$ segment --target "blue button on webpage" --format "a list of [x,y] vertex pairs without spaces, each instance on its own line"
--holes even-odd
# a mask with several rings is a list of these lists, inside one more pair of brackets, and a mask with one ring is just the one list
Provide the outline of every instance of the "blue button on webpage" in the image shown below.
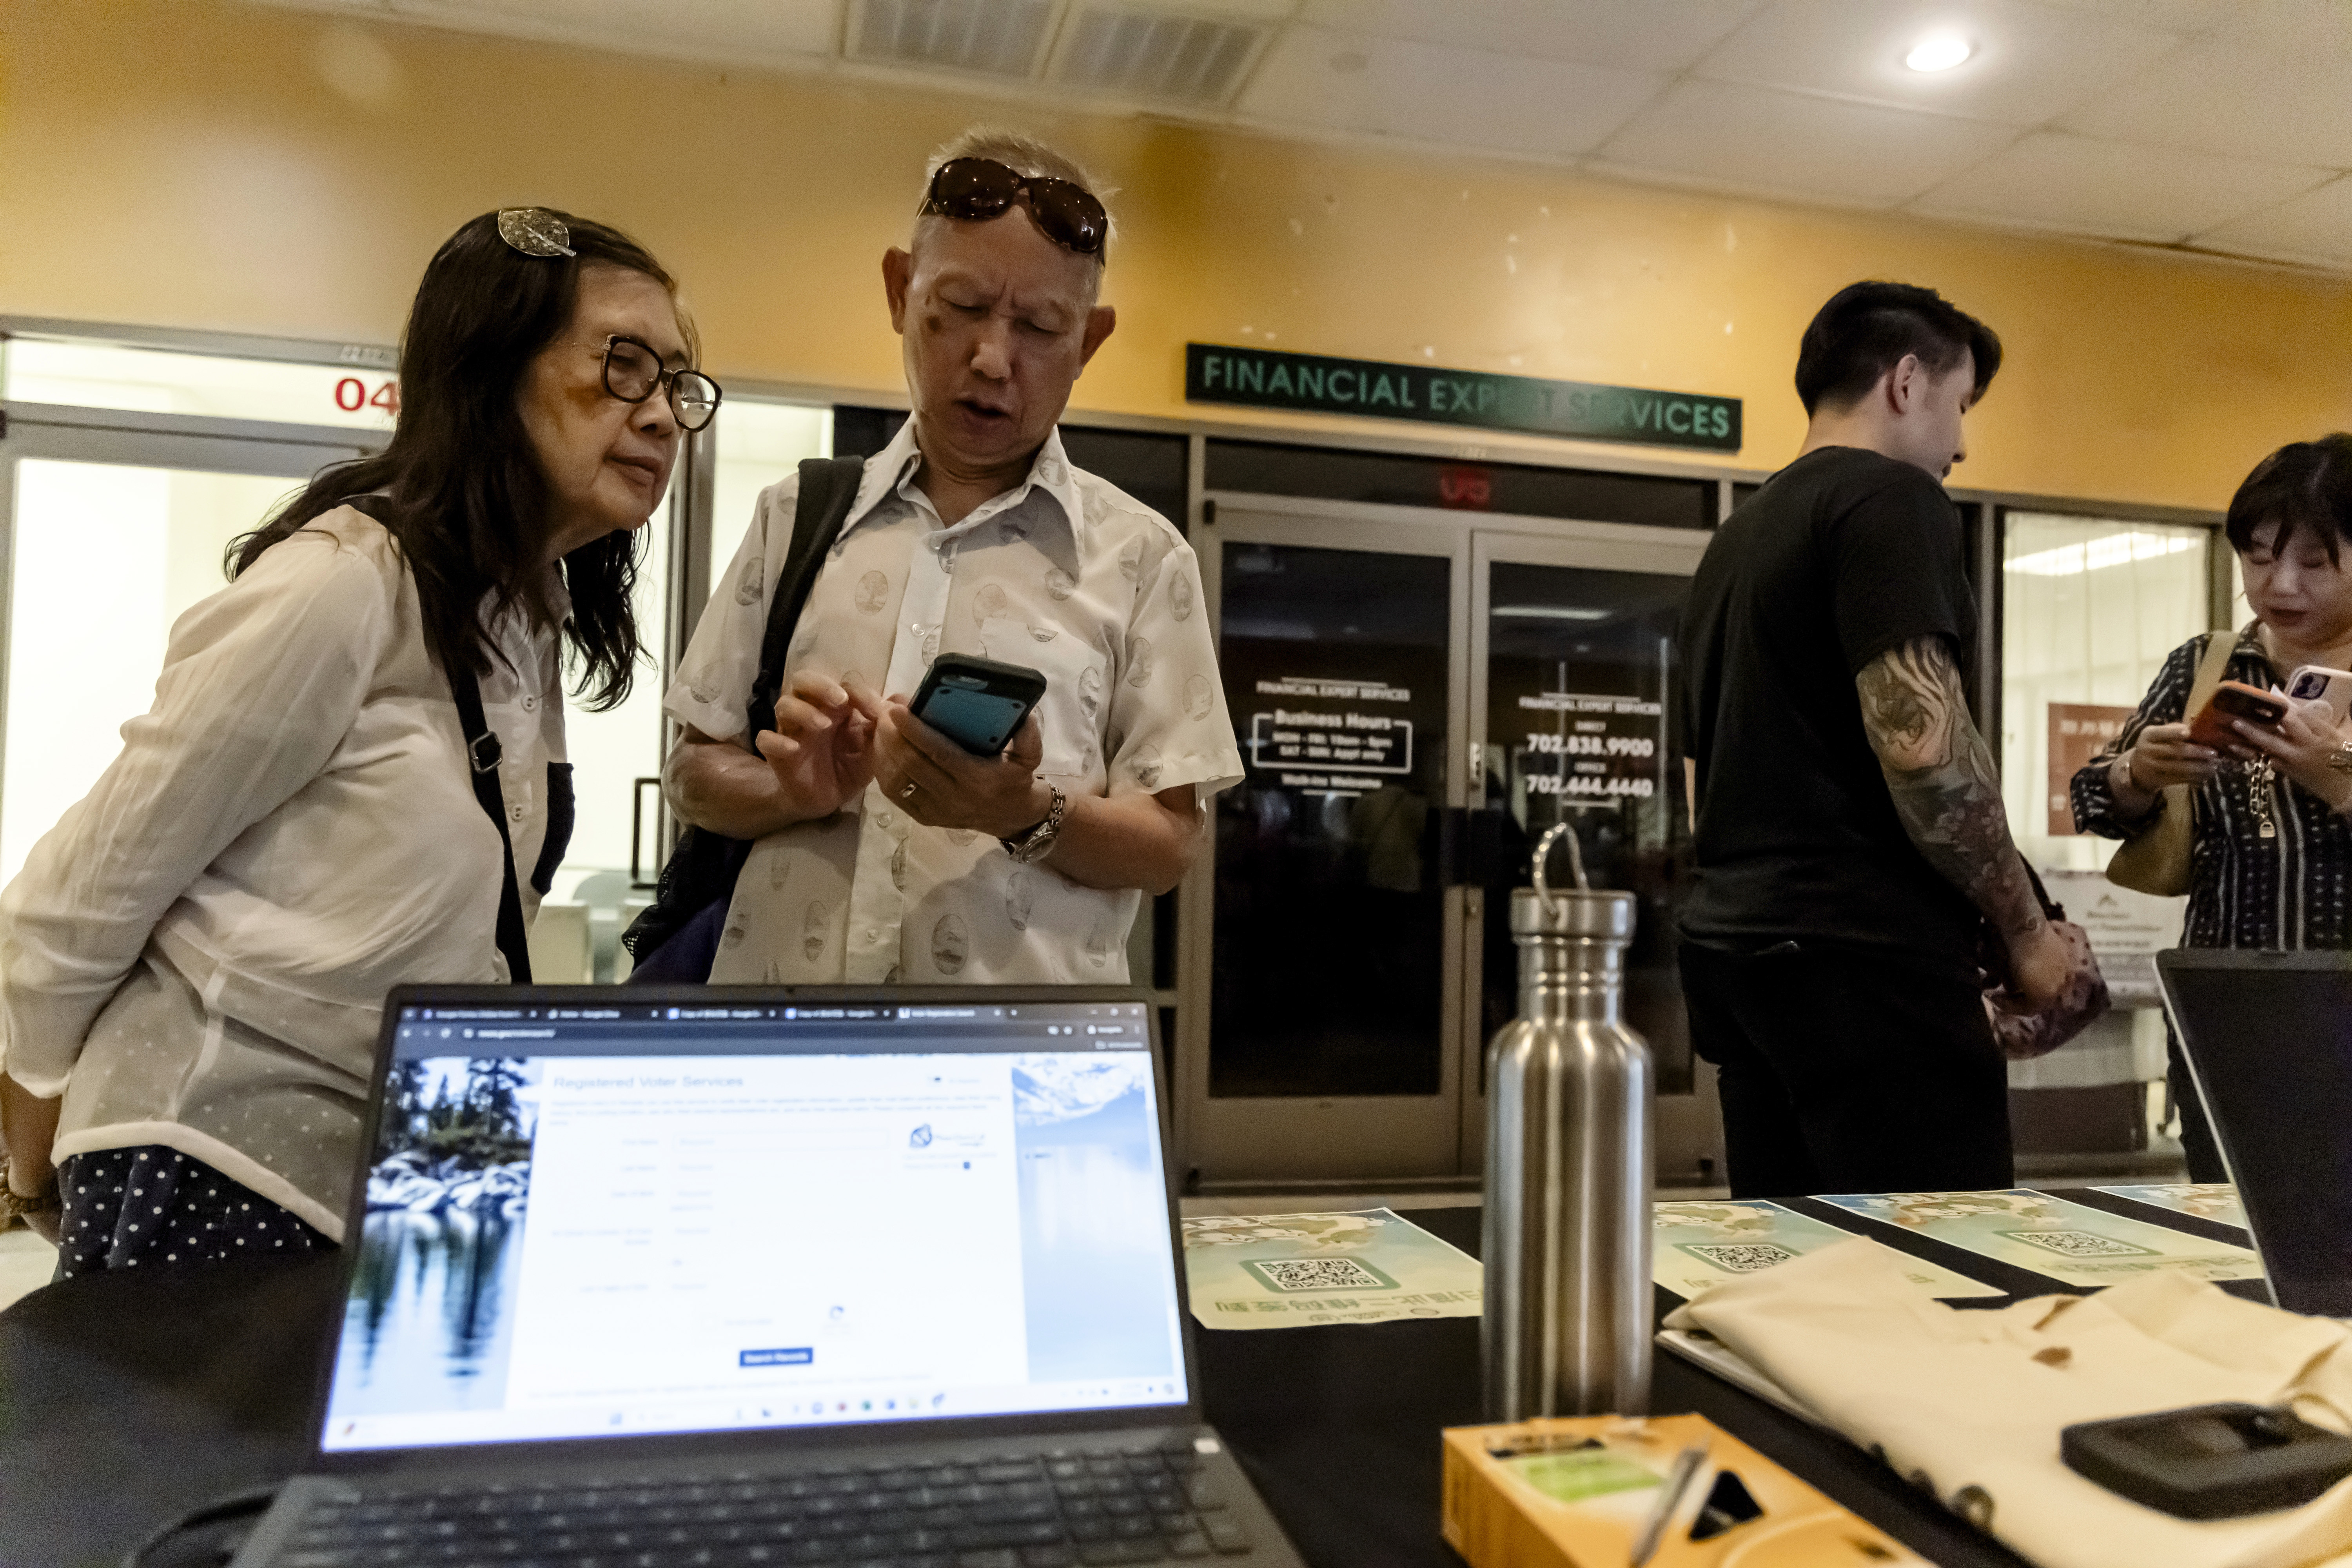
[[793,1348],[749,1349],[739,1352],[739,1364],[742,1367],[750,1367],[810,1364],[813,1360],[813,1347],[797,1347]]

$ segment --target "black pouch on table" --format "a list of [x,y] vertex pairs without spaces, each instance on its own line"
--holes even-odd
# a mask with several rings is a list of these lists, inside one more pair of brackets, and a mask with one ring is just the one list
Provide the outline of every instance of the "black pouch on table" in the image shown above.
[[[701,984],[707,982],[733,889],[751,850],[751,843],[690,826],[682,832],[658,874],[654,901],[630,924],[621,939],[634,958],[631,983]],[[806,459],[799,465],[800,485],[790,548],[777,578],[762,640],[760,664],[748,703],[746,738],[775,727],[775,704],[784,680],[784,663],[792,636],[826,552],[845,524],[863,476],[863,460],[846,458]]]

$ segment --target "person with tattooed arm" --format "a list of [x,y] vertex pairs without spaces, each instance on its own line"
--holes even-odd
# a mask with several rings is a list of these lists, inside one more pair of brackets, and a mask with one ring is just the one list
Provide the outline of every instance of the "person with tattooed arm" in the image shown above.
[[2045,917],[2008,830],[1996,766],[1966,707],[1964,674],[1974,658],[1975,604],[1962,569],[1961,523],[1940,482],[1965,455],[1963,420],[1999,370],[2001,346],[1991,330],[1923,287],[1864,281],[1833,296],[1804,332],[1795,380],[1811,423],[1800,455],[1722,524],[1695,578],[1681,629],[1685,660],[1675,714],[1695,815],[1696,886],[1684,912],[1680,960],[1694,1049],[1717,1068],[1732,1195],[2005,1188],[2014,1181],[2004,1064],[1986,1017],[1973,952],[1983,921],[2006,942],[2016,1006],[2037,1011],[2054,1000],[2069,973],[2067,951]]

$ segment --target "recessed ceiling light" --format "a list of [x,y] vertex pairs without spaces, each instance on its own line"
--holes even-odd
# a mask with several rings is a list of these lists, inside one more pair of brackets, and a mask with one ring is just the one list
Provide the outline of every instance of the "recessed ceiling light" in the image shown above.
[[1952,35],[1936,35],[1921,40],[1906,58],[1906,65],[1913,70],[1922,72],[1938,72],[1955,68],[1968,60],[1973,53],[1973,47],[1967,39]]

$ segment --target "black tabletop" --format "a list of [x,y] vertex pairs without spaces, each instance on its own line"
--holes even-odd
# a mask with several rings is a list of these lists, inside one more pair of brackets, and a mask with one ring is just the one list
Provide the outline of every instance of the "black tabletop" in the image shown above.
[[[7,1568],[110,1568],[157,1526],[219,1495],[281,1479],[302,1464],[319,1343],[333,1321],[341,1269],[333,1256],[291,1263],[224,1266],[171,1273],[93,1275],[37,1291],[0,1316],[0,1554]],[[1441,1428],[1480,1421],[1478,1321],[1460,1319],[1198,1334],[1206,1411],[1309,1563],[1320,1568],[1461,1567],[1438,1537]],[[1661,1352],[1655,1368],[1654,1410],[1701,1413],[1946,1568],[2022,1563],[1852,1447]],[[1478,1250],[1478,1209],[1416,1210],[1406,1216],[1467,1251]]]
[[[1482,1422],[1478,1320],[1459,1318],[1249,1331],[1202,1331],[1198,1336],[1207,1412],[1309,1563],[1335,1568],[1462,1568],[1462,1560],[1438,1538],[1442,1428]],[[1653,1413],[1700,1413],[1944,1568],[2026,1568],[2024,1561],[1968,1525],[1862,1451],[1661,1350],[1654,1365]],[[1475,1256],[1480,1248],[1479,1208],[1405,1211],[1404,1216]],[[1659,1292],[1661,1316],[1679,1299]]]

